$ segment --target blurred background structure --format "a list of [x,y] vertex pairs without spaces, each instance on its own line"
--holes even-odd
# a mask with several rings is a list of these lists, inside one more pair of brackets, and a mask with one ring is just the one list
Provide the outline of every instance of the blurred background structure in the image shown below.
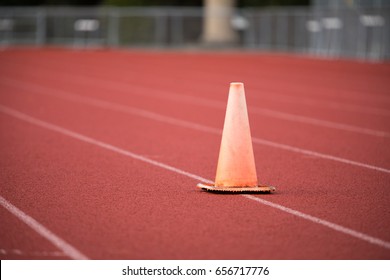
[[[390,59],[390,1],[382,0],[360,0],[262,1],[251,0],[243,1],[226,0],[174,1],[111,0],[101,1],[86,0],[82,1],[45,1],[33,0],[27,1],[0,0],[0,47],[26,45],[30,46],[59,45],[80,48],[105,47],[198,48],[222,48],[226,47],[247,50],[272,51],[306,54],[335,58],[343,57],[377,61]],[[81,4],[90,6],[56,6],[52,3],[69,4]],[[154,6],[163,3],[174,6]]]

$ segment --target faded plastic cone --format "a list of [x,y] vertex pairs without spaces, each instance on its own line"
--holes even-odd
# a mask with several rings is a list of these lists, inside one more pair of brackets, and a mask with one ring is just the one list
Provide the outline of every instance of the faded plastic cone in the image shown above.
[[252,142],[243,83],[235,82],[230,84],[229,94],[221,143],[215,182],[215,184],[200,183],[196,186],[204,190],[219,192],[257,192],[270,193],[276,189],[272,186],[258,185]]

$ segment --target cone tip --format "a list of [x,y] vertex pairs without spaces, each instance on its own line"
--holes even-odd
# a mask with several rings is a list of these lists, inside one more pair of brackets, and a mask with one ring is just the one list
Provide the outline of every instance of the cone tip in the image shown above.
[[244,84],[241,82],[232,82],[231,81],[230,86],[238,87],[242,87]]
[[232,82],[230,83],[230,87],[229,91],[237,94],[242,93],[244,93],[244,84],[241,82]]

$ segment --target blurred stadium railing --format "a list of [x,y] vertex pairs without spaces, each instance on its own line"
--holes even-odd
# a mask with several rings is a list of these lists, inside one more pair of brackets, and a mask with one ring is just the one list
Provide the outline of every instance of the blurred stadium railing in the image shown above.
[[[202,8],[124,8],[104,7],[90,8],[52,7],[16,8],[0,7],[0,47],[19,45],[62,45],[79,48],[90,47],[144,47],[177,48],[190,47],[197,48],[206,46],[202,43],[202,31],[204,16]],[[280,7],[257,9],[238,9],[230,19],[231,24],[238,34],[239,40],[233,47],[248,50],[276,51],[309,54],[334,58],[343,57],[382,61],[390,59],[390,8],[331,9],[327,8],[299,7],[280,8]],[[214,16],[225,16],[221,14]]]

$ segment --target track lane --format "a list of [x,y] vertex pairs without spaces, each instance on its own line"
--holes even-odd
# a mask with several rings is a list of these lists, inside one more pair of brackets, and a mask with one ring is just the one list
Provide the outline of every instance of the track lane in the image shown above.
[[[294,184],[290,186],[293,188],[286,188],[282,190],[286,194],[297,196],[297,198],[303,200],[298,203],[300,206],[306,205],[311,211],[312,205],[310,202],[311,199],[315,199],[317,205],[320,199],[316,197],[318,189],[305,186],[296,185],[298,183],[295,177],[299,177],[298,174],[302,174],[303,171],[309,174],[313,174],[313,176],[311,184],[317,181],[317,185],[321,188],[323,183],[318,183],[318,178],[325,178],[329,175],[329,171],[332,170],[332,176],[336,170],[330,169],[327,164],[323,165],[319,164],[313,166],[313,171],[309,171],[311,170],[301,162],[301,165],[297,165],[296,161],[300,162],[303,158],[295,158],[295,160],[291,160],[295,157],[290,158],[287,162],[288,157],[284,157],[282,161],[280,158],[280,152],[267,152],[266,153],[267,149],[263,149],[259,154],[258,150],[256,153],[264,156],[270,159],[270,162],[278,162],[282,166],[271,169],[264,164],[260,164],[260,166],[265,166],[266,170],[261,168],[259,169],[264,172],[259,172],[262,177],[266,179],[268,177],[263,174],[270,176],[278,177],[278,173],[288,180],[281,183],[282,186],[287,183],[290,178],[291,180],[290,184],[295,181],[296,189],[294,189]],[[97,129],[89,124],[97,121],[103,125],[106,121],[110,121],[113,123],[106,126],[109,127],[116,127],[115,123],[119,121],[117,118],[112,119],[112,111],[109,117],[104,111],[97,114],[86,114],[84,106],[75,106],[75,105],[70,103],[69,105],[72,109],[71,108],[72,112],[65,114],[61,113],[58,115],[58,108],[64,109],[64,102],[62,101],[49,100],[47,101],[50,106],[44,106],[41,108],[46,108],[43,112],[39,112],[39,114],[49,114],[49,119],[55,118],[53,119],[68,125],[68,122],[76,126],[80,125],[80,120],[84,118],[88,120],[89,125],[84,124],[80,130],[85,131],[83,130],[92,131]],[[177,145],[172,144],[175,145],[165,150],[177,150],[179,154],[170,155],[169,159],[170,163],[174,164],[178,162],[183,165],[188,166],[188,169],[195,168],[200,165],[205,164],[203,163],[199,164],[199,161],[194,160],[189,166],[186,159],[187,157],[194,158],[193,154],[199,153],[197,152],[193,152],[191,148],[186,146],[187,149],[183,148],[178,149]],[[44,104],[43,99],[30,98],[32,99],[23,100],[26,104],[24,105],[26,110],[27,109],[31,110],[31,105],[33,109],[34,108],[38,108]],[[215,155],[213,160],[208,162],[209,166],[208,170],[211,171],[210,177],[212,178],[215,167],[215,160],[218,147],[219,137],[214,137],[214,145],[213,152]],[[113,138],[114,139],[119,140],[119,138],[124,139],[120,143],[120,145],[129,145],[126,142],[128,138],[124,138],[123,129],[117,128],[116,135],[108,138],[111,142]],[[164,144],[161,140],[166,138],[168,136],[163,136],[165,137],[159,140],[159,145],[155,146],[151,149],[151,147],[146,147],[145,153],[149,153],[152,155],[158,155],[157,151],[162,146],[164,146]],[[140,138],[137,140],[146,143],[151,143],[157,134],[152,130],[150,135],[146,138],[139,135],[136,136]],[[331,193],[328,197],[336,201],[341,207],[345,204],[348,199],[348,195],[339,196],[336,200]],[[367,184],[370,182],[364,182],[368,179],[372,180],[373,176],[368,177],[364,173],[358,172],[361,170],[356,170],[358,178],[364,179],[359,184]],[[134,125],[141,121],[139,118],[136,123],[134,121],[126,125],[126,119],[122,119],[122,115],[121,117],[120,114],[114,114],[120,116],[123,127],[129,126],[129,130],[134,129]],[[178,134],[177,129],[169,128],[170,134],[172,139],[165,144],[174,142]],[[283,170],[282,165],[295,166],[295,168],[290,167],[288,173],[285,174],[279,173]],[[190,146],[192,146],[194,140],[190,140],[197,136],[190,136],[187,140],[182,137],[180,137],[185,143],[189,143]],[[364,211],[367,210],[366,216],[367,215],[374,210],[368,202],[367,207],[362,208]],[[351,168],[345,168],[347,169],[342,169],[338,178],[342,177],[345,172],[351,173]],[[332,183],[331,190],[334,187],[341,186],[345,188],[343,185],[343,180],[341,180],[340,183]],[[365,197],[369,194],[370,190],[368,188],[366,194],[364,190],[359,189],[358,192]],[[354,213],[355,209],[353,207],[350,211],[346,212],[347,216],[343,218],[348,219],[348,214]],[[386,200],[386,190],[383,189],[380,195]],[[331,189],[320,189],[321,196]],[[310,197],[309,201],[305,201],[304,197],[301,197],[301,193],[305,193],[305,197]],[[103,134],[99,133],[99,137],[103,137],[107,136],[107,130]],[[75,114],[73,111],[76,107],[79,107],[79,113]],[[334,213],[335,218],[339,219],[341,215],[338,213]],[[206,150],[200,153],[202,156],[209,154]],[[145,144],[136,145],[137,149],[141,148]],[[381,176],[377,177],[376,175],[379,185],[381,181]],[[276,160],[272,160],[272,155],[280,159]],[[326,205],[324,205],[324,209],[320,210],[327,212]],[[344,184],[348,185],[348,179],[344,179],[345,183]],[[288,174],[294,169],[296,171],[292,174]],[[358,197],[354,198],[358,201],[362,200]],[[134,137],[132,137],[130,142],[134,142]],[[304,180],[310,181],[310,176]],[[375,210],[371,218],[375,217]],[[100,118],[95,118],[99,115],[103,116]],[[323,172],[320,172],[316,168],[323,170]],[[37,102],[35,107],[32,102]],[[99,110],[93,109],[93,111],[99,112]],[[141,126],[140,127],[146,128],[149,126]],[[67,118],[66,122],[64,122],[64,118]],[[354,189],[354,186],[350,186],[350,188]],[[185,134],[189,133],[186,130]],[[329,180],[334,179],[332,178],[328,178]],[[378,203],[377,207],[381,206]],[[207,136],[205,134],[202,138]],[[340,194],[344,192],[339,191]],[[323,198],[326,200],[325,195]],[[341,167],[337,167],[338,170]],[[157,150],[154,150],[155,147]],[[146,139],[150,138],[150,140]],[[320,174],[324,173],[324,175]]]
[[[260,154],[267,158],[268,163],[283,163],[284,167],[276,165],[268,166],[260,160],[259,176],[263,179],[276,182],[284,196],[278,195],[268,197],[273,201],[281,201],[292,207],[299,205],[299,209],[318,214],[323,217],[332,218],[332,221],[339,221],[352,227],[367,232],[372,232],[386,240],[388,236],[386,230],[388,226],[382,224],[382,228],[375,228],[374,223],[382,211],[387,209],[384,203],[380,202],[372,208],[374,201],[362,201],[362,197],[372,197],[371,189],[357,190],[355,185],[374,185],[379,186],[388,179],[384,176],[376,177],[377,173],[363,172],[359,169],[350,168],[340,169],[339,165],[327,164],[313,165],[313,158],[290,157],[279,151],[273,152],[266,148],[256,147],[255,151],[256,155]],[[64,106],[65,102],[48,98],[24,97],[19,100],[15,95],[13,99],[7,99],[10,105],[15,105],[34,114],[57,121],[64,125],[69,125],[80,130],[119,144],[128,147],[130,141],[138,149],[148,156],[166,160],[170,163],[183,165],[190,170],[196,170],[198,174],[210,173],[208,178],[212,178],[214,172],[217,149],[220,140],[218,136],[206,135],[199,136],[199,132],[189,132],[148,121],[141,118],[136,118],[129,122],[130,118],[120,113],[113,114],[100,109],[87,109],[85,105],[78,106],[70,103]],[[313,232],[309,232],[300,237],[295,241],[289,239],[285,242],[285,233],[279,233],[276,224],[286,226],[291,229],[296,227],[289,223],[288,217],[286,223],[277,220],[267,221],[270,226],[264,229],[268,232],[258,231],[266,223],[262,216],[262,222],[257,222],[255,230],[258,234],[270,232],[274,234],[270,237],[265,237],[262,242],[271,242],[276,243],[275,248],[297,251],[287,252],[287,256],[306,256],[312,251],[307,247],[301,252],[297,252],[298,244],[302,245],[303,237],[310,236]],[[314,256],[320,255],[334,257],[351,255],[351,246],[346,246],[337,251],[335,246],[320,252],[312,252]],[[264,248],[265,244],[258,240],[251,244],[258,246],[254,248],[245,248],[255,256],[263,253],[257,252],[260,245],[270,256],[280,256],[279,252],[275,252],[270,248]],[[375,255],[386,256],[386,252],[380,253],[376,250],[371,249],[363,253],[364,250],[356,249],[356,255],[371,257]],[[123,140],[123,130],[133,128],[139,128],[141,135],[127,135]],[[349,221],[350,217],[356,214],[356,208],[351,206],[357,203],[360,207],[359,214],[364,218],[359,221]],[[316,236],[307,243],[314,244],[320,240],[326,242],[326,237]],[[236,230],[233,235],[235,239],[230,242],[238,246],[240,239],[236,237],[242,233]],[[342,178],[345,173],[355,177],[356,184],[351,186],[350,178]],[[387,199],[388,192],[384,188],[379,190],[379,196],[384,195],[383,202]],[[215,220],[216,213],[209,208],[202,212],[205,216],[212,214]],[[223,250],[226,256],[236,256],[242,254],[236,251],[230,252]],[[344,213],[337,213],[336,209],[341,209],[343,204],[348,204]],[[102,128],[89,127],[94,123],[102,123]],[[335,242],[339,245],[344,244],[345,240],[342,238]],[[314,232],[313,234],[323,235],[323,229]],[[198,250],[186,244],[186,249],[192,249],[201,254]],[[145,143],[153,143],[153,139],[160,145],[145,145]],[[298,180],[300,174],[304,174],[308,177]],[[331,209],[326,209],[327,202],[332,204]],[[270,212],[266,209],[261,209],[261,214]],[[114,256],[115,252],[110,255],[108,248],[105,255]],[[218,213],[220,218],[226,217],[224,213]],[[155,133],[158,131],[170,132],[168,134]],[[177,143],[178,134],[183,142]],[[246,223],[237,223],[243,227],[247,227]],[[323,205],[316,210],[313,205]],[[248,218],[240,216],[235,221]],[[220,231],[214,237],[223,236]],[[90,87],[95,94],[98,89]],[[181,184],[186,186],[190,183],[186,181]],[[218,208],[208,204],[212,210]],[[221,232],[228,233],[229,231],[224,228]],[[166,151],[176,151],[167,155]],[[253,235],[245,233],[246,238]],[[289,201],[293,197],[298,201]],[[202,199],[198,205],[202,208]],[[208,232],[207,228],[212,226],[202,227]],[[194,209],[187,208],[189,213]],[[185,253],[180,251],[176,256]],[[180,108],[185,112],[188,108]],[[253,213],[250,208],[247,213]],[[212,240],[209,235],[208,243]],[[214,200],[216,196],[209,196]],[[289,246],[287,242],[294,242]],[[95,255],[100,252],[96,249]],[[105,231],[106,237],[110,236]],[[142,130],[150,130],[148,133]],[[157,141],[155,135],[159,135]],[[338,181],[334,182],[334,176]],[[193,194],[199,194],[195,190]],[[306,194],[303,200],[302,194]],[[237,205],[241,209],[247,209]],[[113,246],[117,249],[121,246]],[[352,192],[353,198],[349,197]],[[185,224],[190,226],[189,221]],[[187,158],[191,158],[190,163]],[[386,214],[382,215],[386,219]],[[179,240],[183,240],[182,235]],[[128,252],[127,248],[123,252]],[[165,225],[169,225],[168,221]]]
[[[351,160],[363,162],[387,168],[389,163],[389,145],[390,139],[379,137],[358,137],[349,131],[341,133],[332,129],[328,130],[318,127],[313,127],[297,123],[293,128],[288,123],[270,118],[260,118],[255,115],[251,115],[253,135],[279,143],[288,144],[331,155],[344,157]],[[48,80],[39,77],[24,79],[27,83],[15,79],[7,80],[6,76],[2,85],[10,85],[14,87],[4,87],[12,91],[15,87],[34,94],[49,94],[66,95],[75,94],[101,100],[114,100],[114,104],[128,104],[132,107],[145,108],[149,111],[171,116],[171,115],[178,119],[187,119],[208,126],[211,122],[213,127],[222,127],[225,106],[217,106],[219,113],[208,110],[216,107],[206,104],[197,103],[190,99],[183,103],[172,98],[168,100],[157,98],[158,102],[153,102],[153,98],[145,101],[144,94],[148,95],[148,88],[144,88],[142,92],[136,88],[129,90],[123,86],[116,88],[106,87],[105,83],[96,82],[84,84],[68,82],[68,80],[57,80],[50,82],[50,87],[42,86],[43,82],[48,84]],[[90,90],[94,85],[99,85],[99,89]],[[185,105],[190,107],[185,109]]]
[[[250,113],[256,116],[269,118],[282,121],[288,124],[302,124],[320,128],[333,129],[337,132],[351,132],[365,135],[390,138],[390,132],[387,125],[387,118],[364,116],[359,112],[350,113],[346,112],[335,114],[331,114],[329,110],[320,112],[304,106],[299,106],[295,108],[288,102],[285,104],[276,106],[268,101],[262,101],[260,106],[256,106],[256,100],[253,100],[256,95],[256,90],[248,90],[248,92],[253,92],[248,99],[250,105],[248,106]],[[205,90],[206,85],[202,82],[203,89],[188,88],[181,90],[171,88],[164,86],[157,86],[153,87],[144,85],[139,85],[139,83],[130,81],[126,82],[111,81],[104,77],[94,78],[66,73],[62,72],[63,79],[83,85],[87,85],[94,84],[98,81],[104,81],[103,87],[109,91],[127,88],[130,83],[136,92],[150,92],[148,97],[178,102],[191,103],[205,106],[211,109],[224,109],[226,101],[212,99],[198,96],[196,94]],[[26,79],[37,78],[43,74],[46,80],[50,79],[54,82],[58,80],[58,71],[51,71],[39,69],[40,74],[30,72]],[[226,92],[226,88],[220,88],[219,93]],[[215,94],[219,91],[215,91],[212,95],[221,96],[226,96],[221,94]],[[312,117],[313,113],[321,116]],[[16,71],[17,75],[21,76],[20,72]],[[225,86],[230,83],[224,82]],[[211,90],[208,87],[207,91]],[[131,94],[132,92],[126,92]]]
[[[263,84],[279,85],[278,94],[282,97],[270,99],[277,104],[284,100],[283,96],[288,96],[287,93],[292,93],[292,97],[297,98],[300,92],[310,92],[314,89],[309,87],[304,83],[293,80],[286,83],[275,83],[275,71],[278,70],[277,74],[286,77],[287,74],[283,73],[283,68],[276,68],[267,69],[269,72],[274,73],[272,77],[263,77],[260,75],[253,77],[247,77],[255,71],[245,71],[245,67],[241,66],[240,73],[229,77],[228,73],[229,68],[225,66],[225,71],[216,72],[211,69],[207,69],[207,72],[192,72],[193,66],[185,64],[185,68],[173,60],[171,66],[169,60],[164,63],[179,70],[175,72],[170,70],[161,72],[161,68],[167,69],[164,65],[151,61],[149,67],[145,67],[146,63],[140,64],[137,60],[137,54],[129,55],[118,61],[118,54],[104,53],[97,60],[92,53],[86,57],[78,57],[77,52],[76,54],[68,53],[69,59],[59,64],[55,58],[44,64],[54,72],[57,70],[70,70],[77,65],[77,71],[82,74],[99,79],[108,79],[111,77],[127,82],[145,83],[158,88],[165,88],[187,92],[192,91],[197,95],[206,94],[206,97],[212,91],[220,92],[226,88],[220,86],[232,80],[236,80],[238,76],[242,80],[246,80],[248,86],[252,87],[257,96],[267,97],[275,93],[275,90],[267,89],[262,92],[257,88],[265,86]],[[386,90],[385,78],[376,81],[372,81],[363,76],[359,79],[364,81],[372,87],[379,87]],[[193,59],[192,64],[197,64],[202,65],[207,63],[207,67],[210,63],[204,61],[205,57],[201,56],[195,60],[191,55],[185,55],[181,54],[180,60],[188,60]],[[341,93],[336,90],[322,89],[318,85],[314,91],[322,91],[327,95],[336,92],[338,97]],[[360,107],[368,106],[369,101],[375,100],[375,96],[372,94],[365,98]],[[23,65],[31,64],[41,70],[38,59],[36,61],[28,62],[23,61]],[[358,63],[352,63],[349,68],[360,68]],[[380,67],[373,75],[367,77],[380,76]],[[296,86],[305,88],[297,91],[290,91]],[[294,106],[283,106],[283,110],[290,109],[294,109]],[[318,107],[317,110],[308,111],[309,115],[318,113]],[[252,62],[261,72],[262,69],[261,64],[256,64]],[[332,118],[333,114],[324,114],[322,117]],[[301,113],[307,110],[306,106],[301,106]],[[349,102],[344,104],[348,108],[354,105]],[[349,116],[344,112],[338,112],[335,116],[341,113],[344,117]],[[144,74],[146,72],[154,79],[148,79]],[[224,78],[223,80],[214,78],[216,74]],[[338,77],[337,73],[342,74],[340,70],[332,75]],[[360,116],[355,114],[351,121],[352,121]],[[141,59],[146,56],[148,60],[152,58],[141,54]],[[221,64],[225,61],[216,61],[216,64]],[[200,88],[206,84],[207,90]],[[304,67],[297,72],[305,71]],[[101,67],[104,65],[111,65],[108,67]],[[381,99],[379,104],[384,105]],[[266,101],[267,105],[273,102]],[[361,117],[360,122],[366,119]],[[72,61],[77,59],[77,64]],[[306,72],[310,74],[310,68]],[[381,71],[386,73],[386,69]],[[260,105],[263,105],[263,99]],[[287,65],[292,62],[288,61]]]
[[[1,222],[0,235],[0,259],[12,259],[16,260],[21,259],[70,259],[67,255],[34,231],[8,211],[4,207],[0,207],[0,218]],[[18,234],[14,235],[16,231]]]
[[[280,225],[278,221],[279,218],[283,217],[283,226],[289,226],[288,218],[286,223],[284,215],[272,215],[273,209],[267,211],[267,216],[263,216],[260,220],[258,217],[251,216],[258,219],[248,221],[250,219],[246,216],[246,218],[240,217],[234,217],[237,215],[241,215],[247,213],[254,213],[253,210],[246,208],[249,207],[254,207],[254,204],[241,204],[242,201],[234,199],[235,196],[214,196],[209,194],[205,194],[213,197],[212,208],[217,207],[218,219],[222,219],[225,223],[219,223],[214,219],[211,227],[210,223],[207,227],[208,228],[212,227],[211,236],[204,233],[200,235],[196,234],[197,238],[193,238],[194,229],[193,227],[200,217],[204,217],[205,214],[215,218],[215,213],[210,213],[209,210],[212,210],[208,207],[204,207],[205,199],[204,201],[205,196],[200,196],[205,193],[200,192],[196,192],[194,196],[188,196],[188,191],[184,189],[177,189],[176,183],[171,190],[171,184],[166,185],[162,191],[159,184],[153,191],[140,188],[132,188],[129,190],[128,182],[126,182],[127,188],[127,193],[140,193],[143,197],[146,192],[152,201],[148,200],[158,207],[159,211],[158,213],[154,212],[149,212],[153,220],[153,228],[158,228],[159,232],[159,237],[163,237],[165,242],[161,245],[161,239],[157,246],[153,248],[151,248],[146,245],[146,239],[139,240],[144,255],[136,255],[140,253],[136,248],[132,247],[133,250],[129,250],[128,254],[133,257],[135,253],[136,258],[144,258],[142,257],[150,258],[150,253],[154,258],[163,252],[163,258],[167,257],[172,258],[170,254],[174,248],[174,256],[178,256],[181,258],[187,258],[189,253],[187,252],[191,252],[192,256],[196,255],[193,250],[188,250],[187,243],[183,242],[183,238],[190,238],[189,242],[192,244],[200,242],[205,238],[210,237],[215,240],[214,243],[216,246],[202,248],[202,254],[201,258],[215,258],[214,255],[216,251],[218,257],[221,253],[224,257],[241,258],[243,259],[261,256],[265,253],[269,256],[279,258],[286,258],[284,257],[292,258],[294,255],[300,258],[306,258],[301,247],[300,250],[292,249],[295,245],[300,244],[300,238],[296,236],[291,236],[290,232],[283,231],[282,235],[286,237],[282,238],[277,238],[281,232],[276,230]],[[87,185],[88,196],[93,199],[93,204],[89,207],[83,207],[87,204],[89,204],[91,199],[85,199],[85,189],[80,189],[81,193],[79,195],[83,198],[82,202],[73,215],[77,215],[79,220],[81,219],[82,226],[77,227],[79,234],[83,229],[83,219],[92,214],[87,211],[91,211],[91,207],[96,209],[96,205],[105,206],[112,209],[113,204],[107,205],[104,201],[108,199],[115,199],[114,215],[110,218],[110,222],[113,220],[117,221],[118,215],[123,218],[121,214],[127,215],[128,219],[131,219],[132,215],[128,214],[133,212],[120,213],[123,205],[118,205],[117,197],[113,198],[108,196],[104,196],[104,199],[94,198],[94,192],[98,191],[101,194],[101,189],[94,188],[90,190]],[[119,233],[106,223],[108,221],[101,221],[98,215],[96,217],[96,210],[92,209],[94,219],[88,219],[89,222],[96,222],[93,227],[94,230],[100,229],[98,238],[107,237],[100,227],[103,226],[110,231],[110,234],[121,235],[121,231]],[[176,195],[169,194],[166,198],[164,194],[170,193],[171,193],[183,195],[195,203],[195,198],[201,198],[202,208],[197,210],[195,214],[193,211],[186,212],[188,206],[193,210],[194,203],[193,203],[187,204],[183,197],[180,200]],[[176,218],[180,217],[183,217],[182,212],[187,214],[184,216],[191,218],[189,227],[182,228],[183,224],[181,223],[177,224],[177,220],[166,217],[170,217],[168,210],[172,211],[176,214]],[[325,252],[319,253],[328,258],[332,258],[336,255],[340,256],[346,253],[351,254],[350,249],[344,248],[331,252],[326,251],[330,247],[326,247]],[[87,247],[91,250],[96,248],[91,245],[97,241],[92,238],[93,234],[89,234],[85,235],[81,234],[82,235],[77,237],[80,239],[90,238],[88,240],[84,240],[84,244],[88,243],[90,247]],[[274,247],[267,246],[264,244],[269,244],[266,240],[275,242],[279,245],[284,246],[284,256],[280,255],[280,251],[273,251]],[[181,241],[179,245],[176,243],[169,244],[169,253],[163,248],[167,241],[168,236],[172,238],[168,240]],[[67,196],[72,195],[72,203],[76,202],[74,198],[75,192],[70,193],[64,193],[63,196],[58,196],[54,198],[66,199]],[[294,241],[294,246],[288,245],[284,242],[287,236],[292,237]],[[274,234],[272,235],[264,235],[259,231],[266,230],[273,230]],[[150,231],[154,231],[144,227],[145,232],[141,233],[143,237],[149,236]],[[383,257],[386,256],[386,251],[382,251],[382,253],[376,249],[374,254],[378,254]],[[159,203],[156,204],[152,196],[155,192],[158,196]],[[117,247],[110,242],[107,242],[110,244],[105,244],[112,250]],[[156,237],[154,232],[153,234],[153,238],[147,240],[148,244],[152,243]],[[161,214],[166,218],[162,223],[157,216]],[[255,221],[260,222],[264,226],[262,228],[258,223],[256,228],[250,229],[255,225]],[[141,217],[143,226],[148,216],[142,215]],[[313,247],[308,247],[310,253],[316,255],[320,252],[318,251],[315,253],[312,251]],[[364,253],[369,255],[374,252],[371,250],[365,250]],[[272,217],[271,224],[274,226],[265,226],[269,221],[270,217]],[[180,202],[180,207],[176,209],[174,202]],[[316,229],[310,231],[312,235],[314,230],[315,239],[319,238],[316,235]],[[303,221],[295,221],[292,222],[297,226]],[[206,224],[210,222],[203,219],[201,219],[201,223]],[[310,240],[304,240],[305,244],[312,244]],[[99,212],[102,216],[106,217],[105,211]],[[131,234],[133,241],[133,237],[137,240],[137,234]],[[101,253],[105,251],[100,245],[99,252]],[[126,206],[131,205],[130,201],[125,201]],[[180,250],[184,247],[189,251],[184,252]],[[164,203],[164,201],[168,197],[170,201],[168,203]],[[359,250],[355,248],[353,253],[356,254]],[[116,254],[112,254],[108,256],[115,258]],[[355,244],[356,240],[347,239]],[[154,184],[155,180],[150,180],[150,184]],[[221,236],[230,236],[227,240]],[[261,252],[257,251],[259,247],[260,245],[262,250]],[[143,200],[139,201],[144,204],[146,202],[144,198]],[[163,177],[158,177],[160,183]],[[123,238],[121,238],[121,244],[123,247]],[[248,250],[243,250],[249,244]],[[56,225],[63,222],[56,221]],[[130,242],[126,243],[134,246],[134,244]],[[228,250],[221,250],[221,248],[228,248]],[[137,223],[130,222],[132,226]],[[148,168],[149,173],[153,168]],[[169,230],[169,235],[164,234]],[[336,240],[341,237],[336,235]],[[180,181],[180,179],[176,178],[176,182]],[[262,208],[256,208],[257,212]],[[63,224],[61,228],[67,228]],[[130,231],[128,226],[126,233]],[[304,233],[301,237],[307,237]],[[245,242],[240,238],[243,238],[247,241]],[[309,228],[312,228],[312,225],[308,225]],[[129,195],[125,197],[129,200]],[[75,229],[75,224],[71,228]],[[182,235],[177,235],[178,231]],[[92,251],[88,253],[94,255]],[[102,258],[100,254],[97,258]],[[151,178],[156,178],[155,176],[151,176]],[[125,220],[121,219],[119,220],[122,222]],[[320,238],[325,237],[322,234]],[[183,253],[186,257],[180,255]],[[232,205],[228,203],[232,201]],[[240,212],[236,210],[240,208]],[[205,230],[203,226],[201,230]],[[207,242],[211,242],[210,238]],[[345,244],[345,240],[341,243]],[[241,231],[244,227],[244,232]],[[40,139],[42,136],[40,132]],[[138,176],[132,176],[132,178],[136,177]],[[70,213],[63,213],[67,215]],[[164,226],[160,228],[161,224]],[[173,229],[175,233],[171,232]],[[335,241],[333,238],[333,245]],[[59,185],[62,182],[58,182]],[[169,207],[166,210],[165,207]],[[166,224],[167,221],[170,224]],[[222,244],[218,242],[220,240]],[[80,245],[82,249],[84,247]],[[88,250],[86,247],[84,250]],[[105,208],[101,210],[106,210]],[[122,248],[123,253],[124,248]],[[115,183],[110,181],[111,183]],[[117,240],[119,239],[113,238]]]

